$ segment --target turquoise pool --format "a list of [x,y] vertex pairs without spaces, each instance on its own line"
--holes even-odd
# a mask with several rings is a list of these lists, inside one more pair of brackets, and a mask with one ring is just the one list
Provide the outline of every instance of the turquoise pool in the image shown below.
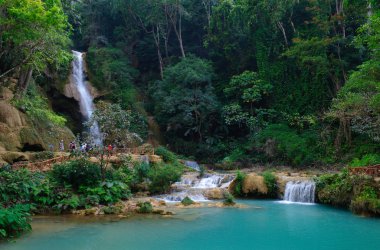
[[126,219],[104,218],[52,217],[35,217],[33,224],[34,230],[13,243],[0,244],[0,249],[15,250],[27,249],[32,250],[59,250],[64,249],[77,250],[85,250],[96,249],[103,250],[126,249],[335,249],[358,249],[371,250],[380,249],[380,220],[356,216],[347,211],[341,210],[319,205],[283,204],[275,201],[240,201],[249,207],[241,209],[229,208],[212,208],[182,209],[174,216],[170,218],[164,218],[157,216],[139,216]]

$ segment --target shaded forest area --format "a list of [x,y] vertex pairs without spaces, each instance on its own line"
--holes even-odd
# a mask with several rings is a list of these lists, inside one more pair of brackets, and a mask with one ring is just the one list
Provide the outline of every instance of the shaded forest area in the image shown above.
[[0,29],[1,33],[0,60],[0,79],[12,74],[19,74],[18,86],[25,91],[30,79],[33,75],[38,85],[45,87],[54,79],[65,78],[69,70],[70,48],[87,52],[90,80],[104,94],[100,99],[117,103],[124,109],[131,111],[146,122],[153,115],[160,128],[164,144],[177,153],[205,162],[242,163],[269,163],[297,166],[320,165],[355,162],[356,166],[380,163],[380,7],[378,1],[332,0],[296,0],[282,1],[260,0],[64,0],[2,0],[0,4]]

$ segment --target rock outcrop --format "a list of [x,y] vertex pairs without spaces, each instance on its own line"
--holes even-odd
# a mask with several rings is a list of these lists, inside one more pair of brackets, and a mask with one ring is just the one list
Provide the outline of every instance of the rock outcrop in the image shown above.
[[32,120],[24,113],[13,106],[12,102],[14,95],[10,88],[2,87],[0,89],[0,158],[0,163],[11,163],[22,160],[27,160],[27,157],[19,152],[30,151],[40,151],[49,149],[50,144],[58,150],[59,141],[63,139],[66,146],[74,137],[73,133],[66,127],[53,126],[50,124],[46,124],[37,121],[37,119]]

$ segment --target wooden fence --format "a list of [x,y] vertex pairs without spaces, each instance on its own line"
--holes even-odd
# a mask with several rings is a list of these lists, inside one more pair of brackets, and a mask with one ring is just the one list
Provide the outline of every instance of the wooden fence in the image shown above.
[[[75,158],[75,156],[70,156],[66,155],[68,156],[61,156],[47,160],[35,162],[23,161],[12,164],[12,169],[18,170],[16,169],[26,168],[32,171],[46,171],[51,170],[53,164],[60,163],[67,161],[71,159]],[[110,152],[106,152],[106,154],[119,154],[119,153],[123,154],[146,155],[154,155],[154,149],[152,148],[145,148],[140,147],[136,148],[118,148],[114,149]],[[89,152],[88,155],[91,156],[97,156],[100,155],[94,152]]]
[[377,165],[365,167],[358,167],[350,168],[349,170],[351,175],[352,174],[356,174],[356,175],[360,174],[364,174],[376,177],[380,177],[380,164]]

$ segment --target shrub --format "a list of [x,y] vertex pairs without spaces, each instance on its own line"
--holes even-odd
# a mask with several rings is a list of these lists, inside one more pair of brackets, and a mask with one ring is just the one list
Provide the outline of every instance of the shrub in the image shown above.
[[43,151],[41,152],[37,152],[33,154],[33,160],[36,161],[42,161],[54,158],[54,152],[48,151]]
[[57,200],[57,204],[53,207],[56,209],[60,212],[78,208],[81,204],[80,205],[80,200],[79,196],[70,192],[66,192],[68,193],[61,194],[57,197],[62,196],[60,197],[62,198]]
[[264,181],[268,189],[268,195],[271,197],[275,197],[277,196],[277,192],[278,188],[276,179],[275,175],[271,172],[270,171],[266,171],[262,173],[262,175],[264,179]]
[[104,213],[105,214],[116,214],[120,213],[122,209],[118,206],[106,206],[102,208],[102,210]]
[[378,154],[367,154],[363,156],[361,157],[363,158],[355,158],[350,164],[351,167],[360,167],[369,166],[373,165],[380,164],[380,155]]
[[99,165],[88,161],[84,159],[79,159],[81,160],[76,160],[54,165],[51,174],[52,178],[59,184],[62,186],[69,185],[73,187],[75,191],[81,186],[95,186],[100,182],[101,178],[101,169]]
[[79,192],[85,196],[87,201],[96,201],[102,204],[106,205],[115,203],[121,200],[126,199],[130,197],[130,191],[129,187],[125,184],[121,182],[117,181],[110,182],[104,182],[99,186],[94,187],[90,187],[82,186],[79,191]]
[[139,183],[144,181],[144,179],[148,177],[149,169],[150,171],[150,166],[149,164],[145,162],[140,162],[142,163],[139,163],[134,166],[134,170],[135,180]]
[[145,202],[141,203],[138,203],[137,206],[139,206],[138,212],[140,213],[144,213],[144,214],[148,213],[152,213],[153,209],[153,207],[151,203],[149,202]]
[[31,230],[30,221],[29,206],[21,205],[15,205],[17,206],[6,208],[2,208],[0,205],[0,239],[19,236],[22,232]]
[[244,180],[246,176],[246,174],[240,171],[237,171],[237,174],[235,180],[235,184],[234,193],[239,196],[243,195],[242,194],[242,189]]
[[232,206],[236,204],[234,200],[234,198],[232,194],[228,193],[225,194],[225,199],[223,203],[224,205],[228,206]]
[[33,173],[28,170],[24,169],[18,170],[12,171],[14,170],[9,170],[0,169],[0,202],[4,202],[6,204],[15,204],[23,202],[30,202],[32,198],[33,188],[40,186],[43,177],[36,173]]
[[362,191],[351,203],[350,208],[354,213],[361,214],[369,214],[380,215],[380,199],[378,199],[378,194],[374,187],[369,186],[365,186]]
[[150,192],[153,193],[164,193],[168,191],[169,191],[171,185],[175,182],[179,181],[182,174],[183,169],[179,167],[169,164],[157,164],[150,168],[149,173],[148,171],[148,176],[151,182],[149,186]]
[[185,206],[188,206],[194,204],[194,201],[190,198],[187,196],[180,202]]
[[66,118],[56,114],[49,107],[48,100],[44,97],[40,95],[40,92],[35,84],[29,84],[26,95],[21,98],[14,100],[14,105],[19,108],[25,111],[30,118],[45,121],[61,126],[65,125],[66,122]]
[[127,166],[123,165],[124,166],[121,166],[114,171],[113,170],[111,179],[115,180],[113,181],[118,181],[122,182],[127,185],[130,185],[134,180],[135,179],[135,175],[133,171]]
[[281,124],[273,124],[264,129],[258,136],[258,138],[262,147],[266,143],[268,139],[274,140],[276,145],[274,155],[271,157],[278,160],[283,163],[290,164],[294,166],[306,165],[315,163],[321,158],[319,154],[322,150],[316,142],[320,141],[317,133],[313,130],[306,130],[302,132],[299,132],[294,129],[289,128],[287,125]]
[[163,161],[166,163],[177,163],[178,161],[177,156],[175,154],[164,147],[160,146],[155,150],[155,154],[162,157]]

